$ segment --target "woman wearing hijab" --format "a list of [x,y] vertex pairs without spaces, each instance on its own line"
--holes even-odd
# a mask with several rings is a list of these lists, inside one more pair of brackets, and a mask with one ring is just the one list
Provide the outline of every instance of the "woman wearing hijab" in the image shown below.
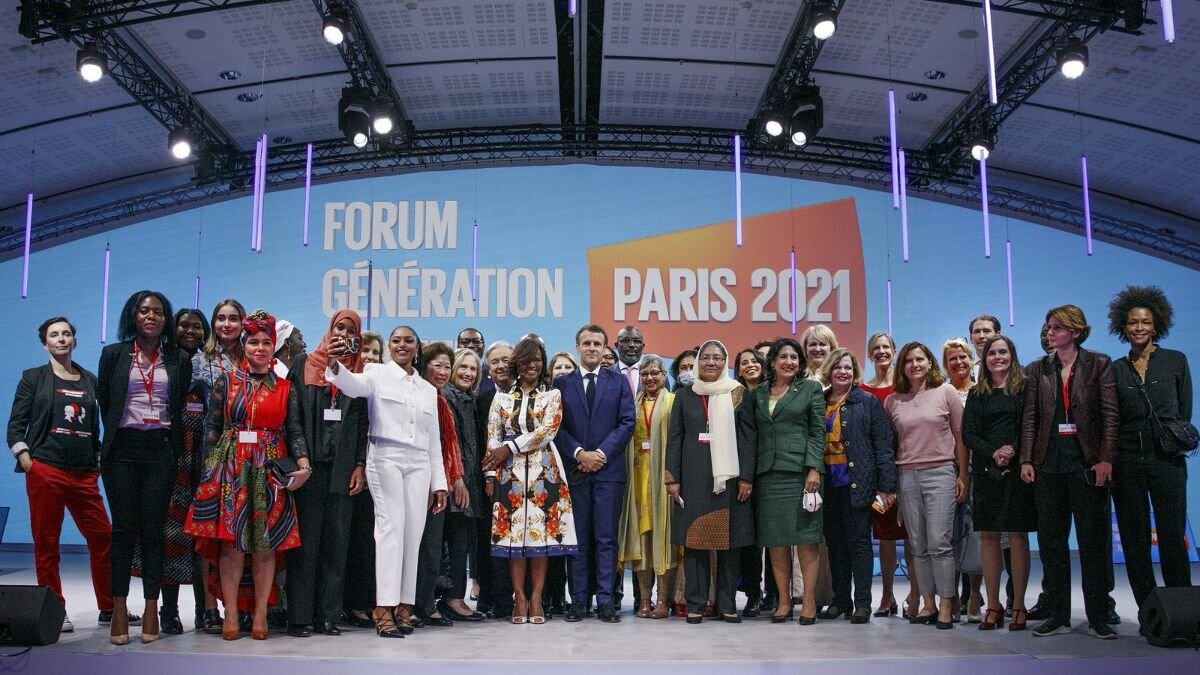
[[369,418],[369,439],[366,462],[366,477],[375,510],[376,572],[376,606],[372,614],[378,637],[401,638],[413,632],[411,606],[415,602],[419,548],[431,498],[438,513],[445,508],[447,486],[441,452],[436,389],[419,376],[420,339],[410,326],[398,326],[389,337],[390,363],[368,367],[360,374],[344,369],[336,359],[330,361],[324,377],[350,397],[366,399]]
[[[271,368],[275,347],[275,319],[262,309],[243,319],[241,343],[245,355],[240,368],[214,383],[205,424],[205,468],[184,530],[197,539],[197,549],[213,564],[219,565],[220,588],[225,607],[222,635],[225,640],[238,640],[239,630],[237,603],[246,554],[250,554],[253,583],[252,637],[256,640],[268,639],[267,610],[273,591],[278,554],[301,545],[292,491],[301,488],[313,471],[299,415],[300,396],[287,380],[277,378]],[[274,472],[277,466],[286,473],[286,482]],[[289,456],[294,462],[273,462]]]
[[364,400],[351,398],[327,381],[323,373],[331,360],[338,360],[349,372],[362,372],[363,356],[354,343],[360,334],[361,320],[356,312],[344,308],[333,315],[328,329],[315,351],[297,356],[287,378],[300,397],[300,415],[313,472],[304,487],[296,491],[300,536],[305,545],[289,554],[287,582],[288,634],[306,638],[314,631],[332,636],[341,634],[337,621],[341,612],[353,496],[365,488],[366,436],[366,406]]
[[666,454],[665,480],[669,497],[675,504],[671,519],[673,544],[685,546],[684,561],[689,624],[700,624],[708,599],[711,551],[716,551],[716,612],[723,621],[740,623],[734,603],[738,549],[754,542],[754,518],[750,500],[755,463],[754,448],[754,422],[743,404],[746,390],[729,376],[727,368],[728,352],[720,341],[708,340],[698,349],[697,376],[693,384],[677,390],[670,418]]

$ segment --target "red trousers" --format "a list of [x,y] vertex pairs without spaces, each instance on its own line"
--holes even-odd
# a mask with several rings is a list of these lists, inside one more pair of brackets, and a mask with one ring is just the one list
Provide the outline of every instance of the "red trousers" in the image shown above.
[[48,587],[62,599],[65,605],[59,569],[60,557],[60,539],[65,509],[69,511],[76,525],[86,540],[89,552],[92,581],[98,608],[103,611],[111,610],[114,604],[111,592],[111,570],[109,556],[111,536],[111,524],[98,488],[99,473],[63,470],[34,460],[25,480],[30,508],[30,520],[34,543],[35,565],[38,584]]

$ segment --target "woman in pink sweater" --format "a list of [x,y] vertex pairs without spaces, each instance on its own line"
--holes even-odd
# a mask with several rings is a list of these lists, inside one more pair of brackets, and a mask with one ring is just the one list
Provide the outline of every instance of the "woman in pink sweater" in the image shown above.
[[909,621],[915,623],[936,624],[939,629],[952,629],[952,601],[956,594],[956,571],[952,544],[955,504],[963,502],[968,494],[967,454],[961,435],[963,405],[954,387],[945,381],[929,348],[918,342],[910,342],[902,348],[897,358],[900,368],[894,375],[895,392],[886,400],[885,407],[892,421],[897,445],[896,462],[899,470],[898,495],[902,520],[910,535],[909,542],[913,549],[915,573],[927,607],[933,607],[935,591],[939,599],[937,613],[917,614]]

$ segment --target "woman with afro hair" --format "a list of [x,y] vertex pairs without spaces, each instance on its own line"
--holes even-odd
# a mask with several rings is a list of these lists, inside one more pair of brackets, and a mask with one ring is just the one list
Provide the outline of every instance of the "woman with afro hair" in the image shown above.
[[1116,295],[1108,307],[1109,332],[1130,345],[1129,353],[1114,363],[1119,398],[1120,418],[1117,455],[1114,468],[1113,496],[1129,582],[1139,609],[1157,584],[1151,560],[1151,504],[1156,528],[1164,586],[1185,587],[1192,585],[1185,537],[1187,469],[1184,456],[1173,446],[1175,442],[1152,417],[1163,423],[1175,420],[1190,421],[1192,413],[1192,381],[1185,353],[1159,346],[1158,342],[1167,336],[1173,324],[1173,308],[1161,289],[1154,286],[1128,286]]

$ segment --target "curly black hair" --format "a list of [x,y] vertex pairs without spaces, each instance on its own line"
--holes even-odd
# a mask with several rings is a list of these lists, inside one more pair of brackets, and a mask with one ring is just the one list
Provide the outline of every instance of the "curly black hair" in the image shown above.
[[1150,311],[1154,321],[1155,339],[1166,338],[1173,323],[1173,307],[1159,286],[1130,286],[1126,287],[1115,295],[1109,306],[1109,333],[1115,336],[1122,342],[1129,342],[1125,329],[1129,312],[1136,308],[1144,308]]

